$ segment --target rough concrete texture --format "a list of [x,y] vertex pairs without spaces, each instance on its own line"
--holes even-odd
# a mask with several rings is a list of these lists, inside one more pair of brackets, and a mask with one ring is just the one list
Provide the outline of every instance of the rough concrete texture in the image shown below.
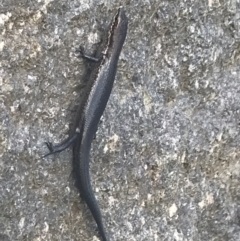
[[[240,0],[222,1],[218,0],[198,1],[189,0],[155,1],[133,1],[121,2],[129,18],[129,31],[120,59],[115,85],[96,138],[92,145],[91,170],[92,181],[111,240],[144,241],[172,240],[179,241],[189,240],[212,241],[223,240],[240,241],[240,50]],[[0,0],[0,7],[0,159],[0,241],[23,240],[37,241],[82,240],[99,240],[94,220],[75,188],[71,176],[71,149],[45,159],[39,158],[47,151],[43,141],[58,142],[68,135],[78,97],[82,92],[83,79],[88,68],[85,61],[75,57],[75,49],[81,44],[91,52],[97,50],[109,23],[119,5],[119,1],[67,0],[50,0],[26,1]]]

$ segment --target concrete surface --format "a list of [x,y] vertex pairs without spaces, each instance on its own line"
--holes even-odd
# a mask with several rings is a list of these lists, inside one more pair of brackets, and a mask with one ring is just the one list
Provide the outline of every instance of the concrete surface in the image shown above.
[[84,61],[75,57],[75,50],[80,44],[91,52],[97,50],[108,25],[120,4],[124,7],[129,18],[129,31],[120,60],[115,85],[96,138],[92,146],[91,171],[93,184],[111,240],[144,241],[173,241],[197,240],[202,241],[240,241],[240,50],[240,0],[222,1],[218,0],[198,1],[189,0],[183,1],[127,1],[59,0],[20,1],[2,0],[0,4],[0,188],[0,241],[23,240],[38,241],[81,240],[98,240],[96,226],[88,210],[75,189],[71,175],[71,149],[45,159],[39,158],[47,151],[43,141],[58,142],[67,136],[78,97],[82,92],[83,80],[88,67]]

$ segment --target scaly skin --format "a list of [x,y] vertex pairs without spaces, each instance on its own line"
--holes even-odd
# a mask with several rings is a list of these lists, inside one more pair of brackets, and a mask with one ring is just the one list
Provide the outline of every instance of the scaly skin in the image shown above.
[[85,201],[91,212],[96,222],[103,241],[109,241],[103,224],[101,212],[94,194],[90,180],[89,165],[91,144],[97,130],[98,124],[107,104],[111,92],[117,69],[117,65],[120,53],[127,34],[128,20],[122,8],[119,9],[113,20],[109,32],[107,42],[100,61],[98,59],[85,55],[81,50],[82,57],[98,63],[98,66],[93,73],[91,77],[81,105],[79,107],[73,133],[68,138],[58,145],[54,146],[50,143],[46,143],[50,151],[46,156],[58,152],[60,152],[73,144],[73,171],[76,182],[76,185],[80,192],[81,196]]

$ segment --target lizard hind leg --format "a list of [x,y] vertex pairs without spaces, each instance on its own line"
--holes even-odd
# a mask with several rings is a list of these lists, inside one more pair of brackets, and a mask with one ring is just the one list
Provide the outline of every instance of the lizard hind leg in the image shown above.
[[54,145],[50,142],[45,142],[45,143],[47,146],[49,150],[50,151],[41,158],[44,158],[55,153],[61,152],[67,148],[71,146],[76,139],[79,133],[77,132],[75,132],[75,133],[64,140],[61,143]]

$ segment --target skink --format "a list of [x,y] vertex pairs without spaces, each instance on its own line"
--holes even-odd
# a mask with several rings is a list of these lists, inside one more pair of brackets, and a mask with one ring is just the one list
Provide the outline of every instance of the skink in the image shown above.
[[113,85],[116,73],[119,56],[126,37],[128,25],[128,20],[123,9],[119,8],[111,23],[105,48],[102,53],[102,56],[98,59],[85,55],[81,50],[82,57],[83,57],[92,61],[97,62],[97,67],[91,76],[83,98],[83,100],[78,109],[75,123],[72,134],[65,140],[59,144],[54,146],[49,142],[46,143],[50,152],[44,156],[44,157],[54,153],[62,151],[71,145],[73,145],[73,173],[76,181],[76,185],[82,197],[85,201],[91,212],[96,222],[103,241],[108,241],[107,233],[103,224],[101,212],[93,191],[90,179],[89,166],[91,144],[97,130],[100,119],[103,113],[109,98]]

